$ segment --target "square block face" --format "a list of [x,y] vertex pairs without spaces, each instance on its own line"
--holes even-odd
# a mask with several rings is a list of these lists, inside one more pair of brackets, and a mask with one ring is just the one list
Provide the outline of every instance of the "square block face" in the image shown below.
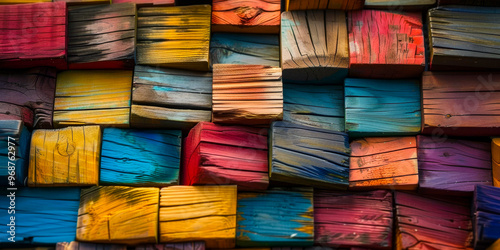
[[287,11],[300,10],[328,9],[349,10],[354,10],[363,8],[365,0],[286,0]]
[[474,193],[473,210],[474,244],[474,249],[485,249],[494,243],[496,240],[500,238],[500,208],[498,205],[498,197],[500,197],[500,188],[481,185],[478,185]]
[[212,3],[212,30],[215,32],[226,32],[249,33],[279,33],[280,27],[281,4],[281,0],[214,0]]
[[179,177],[181,146],[181,140],[182,134],[180,130],[142,130],[109,128],[105,128],[103,134],[103,139],[101,155],[100,180],[100,185],[113,185],[117,186],[121,185],[132,186],[164,186],[179,184]]
[[102,186],[83,189],[80,201],[80,206],[78,210],[78,224],[76,240],[100,243],[127,244],[131,245],[157,242],[158,218],[158,206],[159,188],[140,188],[115,186],[101,187]]
[[12,187],[17,186],[24,186],[28,171],[29,156],[29,152],[31,136],[31,132],[23,125],[22,121],[16,120],[0,120],[0,186],[8,186]]
[[99,125],[119,127],[128,127],[131,101],[132,77],[133,71],[109,70],[73,70],[63,72],[58,74],[57,80],[54,109],[54,125],[58,127],[72,125],[96,124]]
[[492,171],[493,185],[497,187],[500,187],[500,138],[493,138],[491,144],[492,164]]
[[349,78],[345,80],[345,129],[349,136],[357,137],[368,136],[388,136],[415,135],[419,133],[421,129],[421,114],[420,83],[415,80],[384,80],[362,79],[353,79]]
[[236,216],[237,190],[236,186],[172,186],[161,189],[160,196],[159,224],[160,230],[160,242],[165,243],[195,241],[204,241],[207,248],[234,248],[235,244],[236,230]]
[[99,126],[79,126],[61,129],[47,130],[34,130],[31,140],[30,159],[28,175],[28,186],[83,186],[98,185],[99,177],[100,150],[101,140],[101,131]]
[[352,150],[350,164],[349,185],[351,189],[397,189],[412,190],[417,188],[419,179],[418,172],[416,137],[374,137],[370,138],[357,139],[351,142],[351,148]]
[[263,192],[242,192],[238,193],[238,214],[237,247],[285,246],[312,246],[313,242],[314,229],[313,206],[313,188],[296,188],[292,189],[274,188]]

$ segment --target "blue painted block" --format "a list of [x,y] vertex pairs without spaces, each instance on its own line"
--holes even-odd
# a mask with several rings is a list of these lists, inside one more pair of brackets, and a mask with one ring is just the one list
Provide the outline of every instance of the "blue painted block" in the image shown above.
[[180,157],[181,149],[181,138],[182,134],[180,130],[143,130],[129,129],[105,128],[103,132],[103,138],[101,158],[100,185],[107,185],[151,186],[164,186],[179,184]]
[[474,229],[474,249],[485,249],[494,243],[498,239],[500,239],[500,188],[491,186],[481,185],[477,185],[474,194],[474,212],[473,210],[474,221],[473,225]]
[[421,102],[420,83],[416,80],[385,80],[363,79],[348,79],[345,80],[345,131],[351,136],[359,137],[364,136],[388,136],[415,135],[419,133],[421,129]]
[[314,225],[313,212],[313,188],[274,188],[263,192],[238,192],[237,221],[237,232],[236,245],[240,247],[284,246],[312,246],[314,235],[313,229]]
[[23,125],[22,121],[16,120],[0,120],[0,186],[25,186],[25,181],[27,177],[29,158],[29,152],[31,137],[31,132]]

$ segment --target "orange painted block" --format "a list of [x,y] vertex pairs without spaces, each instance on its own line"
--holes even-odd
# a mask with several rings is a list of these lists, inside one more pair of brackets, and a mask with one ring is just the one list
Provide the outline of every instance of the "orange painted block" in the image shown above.
[[496,138],[492,139],[492,146],[491,150],[492,156],[492,169],[493,185],[497,187],[500,187],[500,138]]
[[279,33],[280,27],[281,4],[281,0],[213,0],[212,5],[212,31],[217,32],[258,33]]

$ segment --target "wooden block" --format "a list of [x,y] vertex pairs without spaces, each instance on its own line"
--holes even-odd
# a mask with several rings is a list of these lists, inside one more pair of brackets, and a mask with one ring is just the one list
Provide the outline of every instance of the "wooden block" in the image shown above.
[[129,127],[129,117],[131,101],[132,75],[133,71],[107,70],[73,70],[59,73],[57,77],[57,82],[55,95],[54,114],[54,126],[58,127],[72,125],[96,124],[105,126],[124,127]]
[[365,0],[364,8],[376,9],[380,9],[409,10],[419,10],[428,8],[433,6],[436,4],[436,0]]
[[316,189],[314,196],[315,244],[327,247],[363,247],[377,249],[391,249],[393,236],[392,235],[393,222],[392,203],[393,196],[391,192],[382,190],[367,192],[346,192],[318,191]]
[[413,190],[417,188],[419,181],[417,155],[417,145],[415,137],[373,137],[354,140],[351,144],[351,153],[349,181],[349,187],[352,189],[380,189]]
[[179,184],[179,177],[181,150],[181,140],[182,134],[180,130],[144,130],[109,128],[105,128],[103,132],[103,140],[101,153],[100,180],[100,185],[151,186],[165,186]]
[[[30,245],[54,245],[59,242],[72,241],[75,239],[75,235],[77,224],[77,213],[80,194],[80,188],[34,188],[18,187],[15,191],[2,188],[0,192],[0,203],[2,206],[0,209],[0,220],[4,222],[0,226],[3,235],[0,239],[0,243],[3,248],[9,246],[16,247]],[[7,224],[13,224],[14,230]],[[12,215],[15,220],[10,220]],[[8,205],[13,201],[14,205]]]
[[419,191],[430,192],[437,194],[450,195],[472,195],[476,185],[492,185],[492,168],[490,147],[490,143],[486,142],[480,142],[467,140],[434,138],[430,136],[418,136],[418,154],[419,176]]
[[500,206],[498,205],[500,202],[500,188],[496,187],[482,185],[478,185],[474,193],[473,210],[472,209],[473,217],[474,239],[474,249],[485,249],[500,239]]
[[278,34],[280,29],[281,4],[281,0],[212,0],[212,31],[217,32],[255,33],[269,33]]
[[349,74],[351,77],[372,78],[405,78],[420,77],[425,68],[425,60],[424,37],[422,27],[422,20],[420,12],[403,13],[399,12],[391,12],[379,10],[364,10],[349,12],[348,17],[349,43],[350,53]]
[[345,131],[351,136],[359,137],[362,136],[386,136],[415,135],[419,133],[421,129],[421,112],[420,85],[419,81],[413,80],[385,80],[363,79],[353,79],[349,78],[345,80]]
[[27,68],[39,66],[51,66],[60,69],[64,69],[67,67],[66,60],[66,26],[67,16],[65,3],[48,3],[37,3],[22,5],[0,5],[0,30],[2,30],[0,37],[0,68]]
[[57,243],[56,248],[55,250],[127,250],[127,246],[125,245],[102,244],[101,244],[82,242],[73,241],[71,242],[63,242]]
[[175,0],[112,0],[113,2],[113,4],[118,3],[124,3],[128,2],[130,3],[134,3],[138,6],[142,6],[140,7],[147,6],[152,6],[150,5],[157,6],[174,6],[175,4]]
[[500,187],[500,138],[493,138],[491,144],[492,164],[492,171],[493,185],[497,187]]
[[347,10],[351,10],[362,9],[366,0],[286,0],[286,11],[303,10],[317,10],[332,9]]
[[283,116],[283,89],[281,79],[281,68],[259,65],[214,64],[213,68],[212,119],[213,122],[227,123],[234,123],[247,125],[252,124],[268,124],[274,120],[281,120]]
[[279,57],[280,50],[279,47],[279,36],[275,35],[247,34],[215,33],[213,32],[210,43],[210,58],[211,68],[215,64],[238,64],[263,65],[276,67],[280,66]]
[[186,6],[193,5],[208,4],[208,5],[212,4],[212,0],[175,0],[175,5],[178,6]]
[[166,67],[207,71],[209,70],[209,53],[210,33],[211,5],[196,5],[194,6],[172,7],[146,7],[142,8],[138,11],[137,30],[137,52],[136,59],[138,64],[162,66]]
[[349,59],[347,31],[346,26],[345,13],[340,11],[332,11],[317,10],[313,11],[303,11],[283,12],[281,19],[281,63],[283,70],[283,82],[308,83],[341,83],[347,75]]
[[16,4],[22,4],[37,3],[52,2],[52,0],[4,0],[0,2],[0,5],[7,4],[5,5]]
[[[112,0],[53,0],[53,2],[65,2],[69,5],[74,5],[91,4],[111,4],[111,2]],[[68,29],[69,32],[71,32],[71,29]],[[113,0],[113,1],[114,4],[116,0]],[[103,6],[100,7],[103,8]]]
[[132,69],[134,64],[136,17],[136,6],[132,3],[121,3],[123,4],[100,5],[96,5],[73,8],[69,8],[68,17],[68,61],[70,69]]
[[348,185],[349,167],[349,155],[351,151],[349,145],[348,135],[342,132],[338,132],[284,122],[273,122],[270,132],[270,139],[272,148],[269,154],[272,157],[269,170],[271,180],[281,182],[298,184],[318,188],[343,189],[347,189]]
[[314,233],[313,202],[313,188],[297,188],[293,189],[275,188],[262,192],[242,192],[238,193],[238,207],[237,211],[238,217],[236,242],[238,247],[286,246],[312,246]]
[[54,95],[56,83],[56,69],[45,67],[38,67],[25,70],[0,70],[0,91],[3,95],[0,95],[0,112],[15,119],[14,117],[20,117],[28,127],[43,128],[52,128],[52,116],[54,101]]
[[488,246],[487,250],[495,250],[500,249],[500,239],[499,239],[494,242],[496,243],[493,243],[489,248]]
[[135,244],[154,243],[157,241],[159,192],[159,188],[145,187],[138,188],[134,187],[111,186],[103,187],[99,186],[82,190],[78,212],[78,226],[76,232],[76,240],[98,243],[127,244],[133,245]]
[[31,132],[26,128],[21,120],[0,120],[0,163],[0,186],[6,186],[11,187],[20,186],[24,186],[28,170],[29,152],[31,136]]
[[210,73],[161,68],[156,68],[144,66],[136,66],[134,73],[133,92],[132,92],[131,127],[138,128],[170,128],[188,130],[194,126],[198,122],[211,120],[212,92],[212,74]]
[[205,243],[202,241],[198,241],[196,242],[186,242],[176,243],[160,244],[140,245],[136,247],[135,246],[135,250],[205,250]]
[[160,238],[160,242],[167,243],[193,241],[205,241],[206,248],[232,248],[235,246],[236,228],[236,216],[237,190],[236,186],[172,186],[161,189],[160,194],[159,226]]
[[465,5],[484,6],[493,6],[497,7],[500,6],[500,2],[499,2],[496,0],[438,0],[438,5]]

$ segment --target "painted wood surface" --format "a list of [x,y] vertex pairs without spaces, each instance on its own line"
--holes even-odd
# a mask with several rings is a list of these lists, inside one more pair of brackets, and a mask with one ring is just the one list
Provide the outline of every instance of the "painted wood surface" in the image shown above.
[[495,0],[438,0],[438,5],[465,5],[484,6],[496,6],[496,7],[500,6],[500,2],[499,2]]
[[[14,246],[18,246],[27,244],[32,245],[45,245],[49,244],[54,245],[59,242],[72,241],[75,239],[75,235],[77,224],[77,214],[80,195],[80,188],[30,188],[22,187],[13,192],[3,188],[0,192],[0,220],[5,222],[0,225],[3,237],[0,238],[0,243],[3,247],[7,247],[9,243]],[[15,244],[8,240],[10,228],[7,224],[10,223],[10,216],[15,216]],[[9,209],[12,193],[15,193],[15,208]],[[15,215],[12,211],[9,215],[9,210],[15,210]]]
[[131,3],[114,4],[110,5],[98,5],[70,8],[68,12],[68,61],[70,69],[110,69],[115,68],[120,69],[124,68],[129,69],[133,68],[134,62],[136,22],[136,5]]
[[0,102],[0,120],[8,120],[21,121],[25,124],[24,125],[30,128],[34,127],[33,126],[33,123],[34,115],[32,110],[22,105],[18,105],[7,103]]
[[367,192],[336,192],[321,190],[316,190],[314,194],[314,215],[315,237],[315,244],[325,247],[363,247],[377,249],[389,249],[392,247],[393,231],[393,214],[392,209],[393,197],[391,192],[382,190]]
[[345,131],[351,136],[385,136],[414,135],[420,132],[421,126],[421,102],[420,85],[419,81],[413,80],[387,80],[365,79],[355,79],[349,78],[345,80]]
[[496,91],[500,88],[500,74],[496,73],[439,72],[425,72],[422,78],[422,97],[423,105],[422,128],[422,133],[430,135],[434,135],[443,136],[444,134],[462,136],[485,136],[500,135],[500,129],[497,124],[500,120],[500,105],[497,101],[500,97],[500,92]]
[[98,243],[129,244],[133,245],[137,244],[152,243],[156,243],[158,238],[158,226],[159,188],[146,187],[99,186],[82,190],[78,212],[78,226],[76,232],[76,237],[77,241],[84,241]]
[[493,185],[497,187],[500,187],[500,138],[493,138],[491,144],[492,164],[492,173]]
[[150,5],[159,6],[174,6],[175,4],[175,0],[113,0],[113,4],[116,3],[135,3],[138,7],[147,6],[152,6]]
[[500,239],[500,188],[482,185],[478,185],[474,193],[473,209],[474,243],[474,249],[485,249],[495,242],[498,239]]
[[138,10],[137,29],[137,64],[152,65],[185,69],[191,69],[205,71],[209,71],[209,45],[210,41],[211,9],[211,5],[193,5],[194,6],[158,7],[146,7]]
[[345,13],[340,11],[310,10],[312,11],[301,11],[283,12],[281,19],[281,63],[283,71],[283,82],[310,83],[341,83],[347,75],[349,59],[347,31],[346,26]]
[[271,164],[269,168],[271,180],[308,186],[318,188],[341,189],[347,189],[349,183],[348,179],[349,175],[349,155],[351,151],[347,134],[342,132],[338,132],[284,122],[273,122],[270,132],[271,150],[269,154],[271,158]]
[[291,123],[342,132],[345,130],[344,95],[344,89],[342,85],[335,84],[323,85],[315,85],[285,83],[283,87],[284,105],[284,111],[283,120]]
[[349,185],[351,189],[370,189],[413,190],[417,188],[419,181],[419,174],[417,158],[417,143],[415,137],[372,137],[368,138],[357,139],[351,142],[351,155],[349,181]]
[[195,241],[205,241],[206,248],[231,248],[235,247],[236,223],[237,191],[236,186],[172,186],[161,189],[160,196],[159,225],[160,238],[159,241],[163,243]]
[[245,125],[254,124],[268,124],[274,120],[282,120],[283,114],[283,85],[281,79],[281,68],[259,65],[214,64],[213,69],[212,108],[212,122],[244,124]]
[[366,0],[286,0],[286,11],[303,10],[317,10],[332,9],[347,10],[351,10],[362,9]]
[[[73,5],[92,4],[111,4],[112,0],[53,0],[53,2],[65,2],[69,5]],[[115,3],[115,1],[112,2]],[[102,5],[101,8],[103,7]],[[68,31],[70,31],[69,29]]]
[[201,122],[193,128],[185,139],[183,145],[183,185],[201,185],[206,184],[229,185],[238,185],[238,190],[245,190],[249,191],[262,190],[266,190],[269,182],[268,171],[268,151],[267,129],[262,129],[249,127],[220,125],[207,122]]
[[21,120],[0,120],[0,186],[6,186],[11,187],[20,186],[24,186],[28,171],[29,156],[29,152],[31,137],[31,132],[26,128]]
[[8,5],[13,4],[24,4],[37,3],[52,2],[52,0],[5,0],[1,2],[0,1],[0,5],[4,4]]
[[109,244],[103,244],[83,242],[71,241],[73,242],[63,242],[57,243],[55,250],[127,250],[127,246],[125,245]]
[[245,34],[217,33],[213,33],[210,42],[210,58],[211,68],[215,64],[239,64],[262,65],[279,67],[280,53],[280,49],[279,36],[275,35],[253,34]]
[[488,246],[487,250],[491,250],[500,249],[500,239],[499,239],[494,242],[496,243],[493,243],[489,248]]
[[[5,115],[17,114],[27,119],[22,119],[28,127],[43,128],[52,128],[52,116],[54,101],[54,93],[56,85],[56,69],[47,67],[38,67],[24,70],[0,70],[0,91],[3,95],[0,95],[0,106]],[[13,105],[19,106],[17,108]],[[29,111],[25,110],[27,107]]]
[[420,77],[424,69],[425,60],[424,37],[422,27],[422,20],[420,12],[401,13],[378,10],[364,10],[349,12],[348,17],[349,47],[350,54],[349,73],[350,77],[375,78],[403,78]]
[[143,66],[136,66],[134,73],[131,115],[130,121],[133,128],[170,128],[188,130],[194,126],[198,122],[211,120],[212,94],[212,73],[191,71]]
[[135,250],[205,250],[205,243],[202,241],[199,241],[195,242],[186,242],[176,243],[160,244],[140,245],[135,247]]
[[436,194],[451,195],[455,194],[462,195],[472,195],[476,185],[492,185],[492,174],[491,147],[490,143],[448,138],[446,140],[434,138],[430,136],[418,136],[418,154],[419,176],[419,191],[431,192]]
[[387,9],[392,10],[390,9],[398,10],[407,9],[412,10],[416,10],[428,8],[433,6],[436,4],[436,0],[366,0],[365,3],[364,8],[381,9]]
[[31,140],[30,157],[28,175],[28,185],[33,187],[52,186],[85,186],[98,185],[99,181],[100,148],[101,144],[101,131],[99,126],[77,126],[67,128],[50,130],[40,129],[34,131]]
[[238,207],[237,211],[238,217],[236,242],[238,247],[286,246],[312,246],[314,233],[313,202],[313,188],[294,188],[290,189],[282,188],[275,188],[262,192],[242,192],[238,193]]
[[71,125],[95,124],[105,126],[124,127],[129,127],[129,117],[131,101],[132,81],[132,71],[116,70],[71,70],[62,72],[57,75],[57,79],[54,108],[54,126],[59,127]]
[[212,0],[212,30],[215,32],[226,32],[249,33],[271,33],[275,34],[279,33],[280,27],[281,5],[281,0]]
[[0,68],[28,68],[38,66],[51,66],[60,69],[66,69],[66,24],[67,16],[66,3],[48,3],[37,3],[22,5],[0,5],[0,30],[2,30],[0,37]]

